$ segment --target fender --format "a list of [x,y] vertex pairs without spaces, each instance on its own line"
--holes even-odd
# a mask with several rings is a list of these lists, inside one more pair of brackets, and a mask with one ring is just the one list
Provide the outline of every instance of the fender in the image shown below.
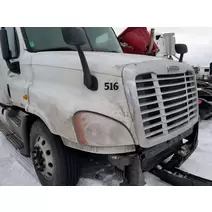
[[[71,147],[90,152],[106,153],[111,153],[113,148],[113,153],[122,153],[136,150],[135,149],[134,145],[138,142],[135,135],[130,113],[129,110],[125,95],[121,77],[99,74],[95,73],[95,75],[98,79],[99,83],[99,87],[98,91],[90,91],[80,82],[82,81],[81,72],[77,71],[74,73],[75,77],[70,78],[70,84],[51,82],[46,79],[35,81],[29,89],[29,103],[26,108],[27,112],[34,114],[39,117],[40,117],[52,133],[61,137],[65,145]],[[131,146],[127,147],[124,145],[121,147],[116,148],[113,146],[109,146],[100,148],[93,146],[84,146],[78,143],[72,120],[74,114],[78,111],[82,111],[84,110],[98,113],[112,118],[124,124],[131,133],[135,142]],[[119,86],[119,90],[109,91],[105,90],[104,87],[105,82],[116,82]],[[54,72],[62,71],[57,68],[51,67],[52,76]],[[69,70],[62,70],[64,75],[66,71],[73,72]]]

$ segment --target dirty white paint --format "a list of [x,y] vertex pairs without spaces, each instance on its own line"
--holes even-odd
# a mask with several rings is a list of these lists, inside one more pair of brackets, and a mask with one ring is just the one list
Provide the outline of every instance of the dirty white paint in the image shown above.
[[[132,123],[127,104],[121,79],[120,77],[108,75],[96,74],[95,75],[98,79],[99,89],[96,91],[90,91],[83,85],[82,78],[83,80],[82,72],[52,67],[42,66],[33,66],[33,75],[35,80],[29,90],[30,102],[27,108],[28,111],[40,117],[47,125],[52,132],[61,136],[66,139],[70,140],[70,142],[77,142],[77,141],[73,124],[73,115],[78,111],[84,110],[105,115],[121,122],[130,129],[132,128]],[[120,88],[116,91],[108,91],[104,90],[104,82],[118,82]],[[111,142],[111,144],[107,144],[107,147],[115,147],[114,142]],[[60,77],[62,71],[64,77]],[[122,143],[122,147],[128,144]],[[92,142],[88,144],[93,147]],[[41,74],[45,72],[45,77]]]
[[[124,67],[129,67],[128,71],[135,74],[148,72],[151,64],[156,68],[159,64],[163,64],[163,69],[159,70],[162,73],[168,73],[164,67],[169,61],[163,58],[159,58],[141,55],[136,55],[119,53],[89,52],[85,52],[86,57],[92,74],[98,79],[98,91],[91,91],[86,88],[83,83],[83,75],[81,63],[77,52],[73,51],[64,51],[32,53],[26,51],[21,32],[18,27],[18,35],[21,49],[18,61],[20,62],[21,74],[8,73],[8,69],[4,63],[1,67],[0,72],[5,76],[1,79],[5,81],[4,88],[7,82],[10,86],[10,90],[13,104],[23,108],[27,111],[38,116],[48,127],[52,133],[59,135],[63,138],[66,145],[84,150],[80,145],[75,145],[78,143],[73,124],[73,115],[78,111],[84,110],[101,114],[117,120],[126,126],[130,131],[134,139],[134,143],[130,143],[123,139],[123,143],[115,146],[114,142],[111,138],[111,142],[104,146],[104,143],[98,146],[90,141],[89,146],[94,148],[103,147],[103,149],[99,148],[98,152],[110,153],[113,152],[121,153],[120,148],[116,150],[117,146],[122,147],[123,153],[133,150],[133,144],[138,144],[144,147],[150,147],[156,143],[150,143],[146,144],[144,139],[141,135],[138,139],[138,133],[136,134],[134,125],[136,121],[132,119],[124,88],[122,75]],[[105,90],[105,82],[114,83],[118,83],[119,90]],[[134,90],[131,94],[135,100],[137,94]],[[22,98],[26,95],[30,96],[27,101]],[[4,98],[9,96],[4,93],[0,93]],[[147,64],[146,66],[138,66],[142,63]],[[164,142],[164,140],[156,142],[159,143]],[[183,66],[181,63],[179,66]],[[141,129],[140,127],[137,132]]]

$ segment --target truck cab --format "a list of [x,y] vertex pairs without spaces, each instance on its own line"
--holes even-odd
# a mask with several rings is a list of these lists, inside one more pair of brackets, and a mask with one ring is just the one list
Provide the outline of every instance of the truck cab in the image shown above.
[[1,50],[0,57],[0,105],[2,109],[2,121],[16,136],[24,144],[20,149],[21,153],[27,157],[31,157],[38,177],[42,185],[76,185],[80,176],[81,161],[82,153],[86,153],[90,155],[107,156],[108,162],[123,172],[123,180],[131,185],[144,185],[143,172],[149,171],[169,158],[167,164],[174,167],[180,165],[190,156],[197,146],[198,122],[198,105],[196,79],[194,71],[189,65],[164,58],[141,55],[124,54],[113,29],[109,27],[21,27],[2,27],[0,33]]

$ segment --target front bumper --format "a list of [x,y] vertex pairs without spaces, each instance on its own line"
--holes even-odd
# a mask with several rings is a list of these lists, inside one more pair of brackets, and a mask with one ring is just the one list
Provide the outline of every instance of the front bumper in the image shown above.
[[[151,148],[143,149],[138,147],[136,153],[121,155],[109,155],[109,162],[123,172],[124,180],[124,184],[135,185],[144,185],[145,183],[143,172],[150,171],[158,165],[161,165],[165,160],[171,156],[168,162],[166,162],[166,166],[170,168],[178,167],[193,153],[196,148],[198,144],[198,123],[182,134],[167,142],[163,143]],[[183,143],[183,139],[187,139],[187,142]]]

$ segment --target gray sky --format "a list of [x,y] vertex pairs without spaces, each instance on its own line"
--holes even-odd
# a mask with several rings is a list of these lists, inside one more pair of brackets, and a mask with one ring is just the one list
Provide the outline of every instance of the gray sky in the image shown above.
[[[169,32],[174,32],[176,37],[176,42],[179,43],[183,43],[187,44],[188,48],[188,52],[185,56],[185,60],[192,65],[198,65],[198,64],[202,66],[209,66],[209,63],[212,62],[212,27],[163,27],[157,28],[156,26],[156,32],[164,33]],[[114,28],[115,32],[118,34],[124,30],[126,28]]]

